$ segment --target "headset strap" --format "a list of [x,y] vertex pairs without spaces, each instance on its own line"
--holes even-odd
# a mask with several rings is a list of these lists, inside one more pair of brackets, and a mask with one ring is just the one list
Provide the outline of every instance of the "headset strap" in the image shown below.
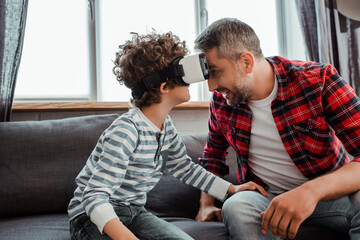
[[176,59],[167,67],[151,75],[146,77],[140,82],[134,85],[131,89],[133,98],[136,99],[141,99],[141,98],[145,92],[146,91],[148,91],[153,88],[159,87],[162,83],[167,81],[169,79],[176,79],[175,83],[178,83],[177,79],[181,79],[184,75],[184,71],[183,66],[178,64],[178,63],[182,57]]

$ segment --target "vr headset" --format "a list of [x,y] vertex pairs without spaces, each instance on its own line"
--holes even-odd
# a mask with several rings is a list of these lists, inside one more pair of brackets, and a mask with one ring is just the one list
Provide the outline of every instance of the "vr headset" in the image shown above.
[[183,86],[187,86],[194,83],[207,80],[209,77],[209,70],[207,61],[205,56],[203,53],[196,54],[175,59],[169,66],[151,75],[146,77],[140,82],[131,88],[132,94],[133,99],[140,99],[146,91],[148,91],[152,88],[160,87],[161,83],[165,82],[170,79],[173,79],[176,84]]

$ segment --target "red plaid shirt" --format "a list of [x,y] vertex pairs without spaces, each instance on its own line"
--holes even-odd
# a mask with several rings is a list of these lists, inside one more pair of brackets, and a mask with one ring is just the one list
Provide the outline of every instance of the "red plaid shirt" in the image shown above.
[[[354,157],[354,161],[360,162],[360,99],[332,65],[310,62],[291,61],[280,57],[266,58],[273,66],[278,82],[278,90],[276,99],[271,103],[272,113],[283,144],[290,157],[303,175],[311,179],[338,168],[350,161],[341,143],[342,142],[347,151]],[[230,146],[237,152],[238,178],[240,183],[251,180],[261,183],[261,181],[249,171],[248,162],[252,117],[251,110],[245,102],[237,106],[229,106],[221,93],[214,92],[210,105],[209,132],[209,137],[204,149],[204,155],[199,160],[201,165],[211,172],[225,176],[229,171],[225,161],[228,147]]]

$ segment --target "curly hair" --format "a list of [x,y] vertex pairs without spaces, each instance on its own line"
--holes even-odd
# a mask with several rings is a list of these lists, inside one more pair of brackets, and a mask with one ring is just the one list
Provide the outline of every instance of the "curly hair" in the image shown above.
[[[132,33],[132,39],[125,42],[125,44],[119,46],[119,50],[116,54],[113,71],[116,76],[116,79],[122,84],[129,88],[131,88],[138,83],[144,78],[167,67],[173,60],[179,57],[185,56],[189,51],[186,46],[185,41],[181,41],[178,36],[175,35],[171,32],[160,34],[154,32],[144,35],[140,35],[137,33]],[[130,98],[131,104],[139,108],[144,106],[148,106],[154,103],[159,103],[161,100],[160,92],[159,88],[153,88],[143,94],[144,95],[139,99]],[[167,82],[168,87],[172,88],[176,85],[170,78]]]

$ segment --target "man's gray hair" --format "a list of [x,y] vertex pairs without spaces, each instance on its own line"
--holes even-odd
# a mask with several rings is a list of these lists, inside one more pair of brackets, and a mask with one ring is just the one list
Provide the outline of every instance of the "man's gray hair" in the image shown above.
[[223,18],[214,22],[210,25],[199,35],[195,41],[195,48],[200,50],[204,52],[211,50],[215,47],[218,49],[218,53],[219,57],[222,57],[236,61],[237,61],[240,56],[242,52],[247,51],[251,52],[256,58],[263,57],[263,54],[260,46],[260,42],[255,32],[250,26],[243,22],[235,18]]

